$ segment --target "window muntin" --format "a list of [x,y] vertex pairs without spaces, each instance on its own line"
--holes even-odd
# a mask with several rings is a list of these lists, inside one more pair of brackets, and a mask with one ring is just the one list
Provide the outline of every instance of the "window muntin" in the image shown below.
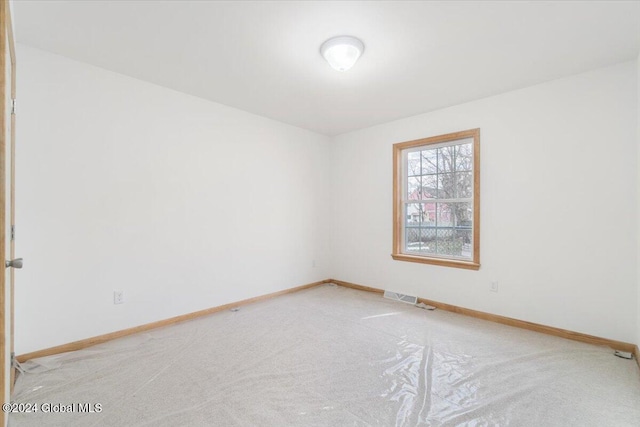
[[394,259],[452,266],[475,269],[479,267],[479,129],[401,143],[394,145],[394,249],[392,255]]

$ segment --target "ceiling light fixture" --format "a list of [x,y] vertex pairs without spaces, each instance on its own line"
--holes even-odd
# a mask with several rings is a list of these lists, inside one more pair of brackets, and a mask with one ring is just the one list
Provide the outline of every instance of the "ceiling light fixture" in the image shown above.
[[351,36],[337,36],[325,41],[320,48],[320,52],[333,69],[343,72],[351,69],[364,51],[364,44],[358,38]]

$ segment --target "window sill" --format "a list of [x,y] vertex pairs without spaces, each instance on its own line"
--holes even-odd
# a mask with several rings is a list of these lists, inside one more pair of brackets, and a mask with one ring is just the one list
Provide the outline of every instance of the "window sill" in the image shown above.
[[412,262],[444,266],[474,270],[479,270],[481,264],[471,261],[465,261],[449,259],[435,258],[403,254],[390,254],[394,260]]

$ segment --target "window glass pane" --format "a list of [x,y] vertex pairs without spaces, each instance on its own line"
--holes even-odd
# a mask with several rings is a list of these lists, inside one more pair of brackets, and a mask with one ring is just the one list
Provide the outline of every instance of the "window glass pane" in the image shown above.
[[421,174],[421,167],[420,154],[419,150],[414,152],[407,152],[407,176],[416,176]]
[[415,226],[422,222],[423,212],[424,214],[423,204],[417,203],[407,203],[405,210],[405,227]]
[[409,253],[416,253],[421,251],[420,228],[416,225],[406,228],[405,233],[406,235],[405,240],[406,244],[405,251]]
[[469,198],[473,197],[473,177],[472,172],[457,172],[456,175],[457,198]]
[[473,219],[473,204],[470,202],[463,202],[459,203],[453,203],[449,204],[451,209],[453,212],[453,217],[454,225],[458,228],[471,228]]
[[471,259],[472,257],[472,231],[470,226],[465,228],[457,228],[455,232],[455,238],[461,242],[461,251],[459,256],[464,258]]
[[431,225],[424,223],[421,232],[422,243],[421,252],[424,255],[432,255],[436,254],[436,240],[436,232],[435,221]]
[[436,226],[436,203],[423,203],[421,207],[422,211],[422,221],[425,225]]
[[438,197],[442,199],[443,198],[455,198],[457,194],[455,179],[455,174],[451,172],[445,173],[438,174]]
[[416,203],[407,203],[405,210],[405,250],[411,252],[419,251],[421,247],[421,227],[423,212],[422,204]]
[[456,149],[455,146],[449,146],[447,147],[443,147],[438,149],[438,173],[453,172],[455,169],[455,153]]
[[424,175],[422,179],[423,189],[423,199],[433,199],[438,197],[438,182],[437,175]]
[[407,182],[407,200],[421,200],[421,177],[408,177]]
[[436,216],[436,223],[438,227],[448,227],[453,225],[453,217],[452,204],[448,203],[437,203],[436,208],[437,209]]
[[473,168],[473,147],[472,143],[456,145],[456,171],[471,171]]
[[437,149],[430,149],[421,151],[422,161],[422,174],[432,174],[437,173]]

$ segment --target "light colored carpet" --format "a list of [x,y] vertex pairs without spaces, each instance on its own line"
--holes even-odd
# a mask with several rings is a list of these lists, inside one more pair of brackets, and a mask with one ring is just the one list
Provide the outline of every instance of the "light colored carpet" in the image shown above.
[[328,285],[306,290],[170,327],[117,340],[84,350],[27,362],[28,373],[18,378],[14,398],[15,402],[59,404],[100,403],[100,413],[47,413],[11,414],[9,426],[395,426],[640,426],[640,371],[635,361],[615,357],[610,349],[561,339],[436,310],[432,312],[384,299],[379,295]]

